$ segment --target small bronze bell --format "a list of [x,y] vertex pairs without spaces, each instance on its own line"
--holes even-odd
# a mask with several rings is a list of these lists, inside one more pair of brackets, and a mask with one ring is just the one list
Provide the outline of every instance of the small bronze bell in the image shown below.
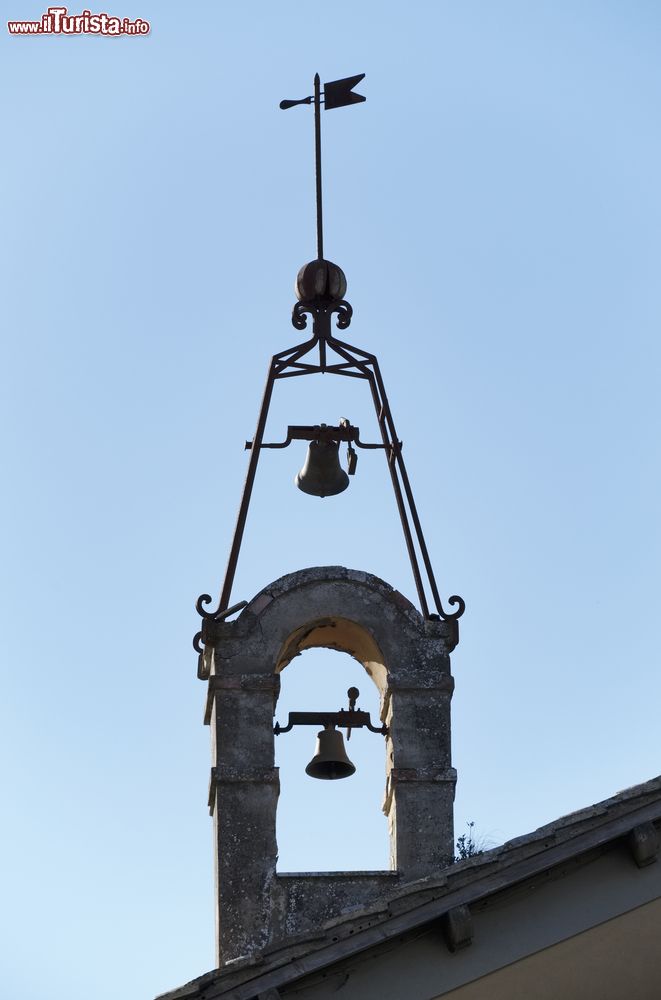
[[332,726],[328,726],[317,734],[317,742],[315,755],[305,769],[307,774],[314,778],[332,780],[348,777],[355,773],[355,767],[346,754],[342,733],[338,731]]
[[309,446],[308,454],[304,466],[295,478],[295,484],[303,492],[310,495],[322,497],[337,495],[345,490],[349,484],[348,474],[341,468],[339,460],[339,442],[312,441]]

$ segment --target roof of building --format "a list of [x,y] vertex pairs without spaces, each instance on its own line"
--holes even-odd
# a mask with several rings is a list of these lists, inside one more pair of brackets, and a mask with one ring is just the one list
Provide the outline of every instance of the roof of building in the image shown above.
[[471,933],[462,926],[462,915],[470,914],[467,908],[545,874],[559,873],[558,877],[566,877],[571,862],[591,853],[607,850],[612,843],[627,840],[635,862],[641,867],[656,859],[659,843],[657,826],[661,821],[661,776],[623,791],[604,801],[564,817],[488,851],[456,863],[436,875],[394,887],[386,902],[368,909],[352,911],[324,924],[315,933],[288,939],[248,958],[241,958],[208,973],[175,990],[162,995],[161,1000],[215,1000],[219,998],[250,1000],[271,990],[280,989],[367,950],[372,949],[455,913],[459,921],[446,925],[449,946],[453,948],[452,937]]

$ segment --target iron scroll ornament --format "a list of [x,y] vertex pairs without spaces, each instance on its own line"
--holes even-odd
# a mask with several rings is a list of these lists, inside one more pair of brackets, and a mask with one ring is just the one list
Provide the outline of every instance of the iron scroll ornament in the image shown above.
[[[226,609],[222,609],[219,607],[214,611],[207,611],[204,606],[212,603],[213,599],[209,594],[204,593],[199,596],[196,602],[195,607],[197,612],[203,619],[216,621],[220,621],[225,619],[237,611],[241,610],[247,606],[248,602],[244,600]],[[193,645],[197,652],[203,652],[197,646],[201,637],[201,631],[194,636]]]
[[[195,604],[195,608],[199,616],[204,619],[215,620],[215,615],[220,611],[220,607],[215,611],[210,611],[205,609],[205,605],[211,604],[213,600],[211,595],[203,593],[198,598]],[[200,652],[195,645],[195,641],[202,633],[198,633],[193,641],[194,648],[199,652]]]
[[453,606],[457,605],[457,610],[452,612],[447,611],[442,609],[441,613],[437,615],[433,614],[430,615],[430,619],[435,620],[440,619],[448,621],[457,621],[464,613],[466,608],[466,604],[463,598],[458,595],[451,595],[448,600],[449,605]]
[[[314,301],[298,301],[294,306],[292,312],[292,325],[298,330],[303,330],[307,328],[307,313],[314,317],[319,313],[320,305]],[[324,304],[324,312],[329,316],[334,312],[338,314],[336,324],[339,329],[344,330],[350,326],[353,313],[353,308],[347,300],[339,300]]]

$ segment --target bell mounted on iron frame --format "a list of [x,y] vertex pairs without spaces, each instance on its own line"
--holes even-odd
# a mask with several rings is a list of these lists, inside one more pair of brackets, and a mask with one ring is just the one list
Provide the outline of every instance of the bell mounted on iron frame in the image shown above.
[[[336,317],[338,327],[343,330],[350,325],[352,310],[350,304],[324,287],[323,292],[309,299],[301,298],[294,307],[292,321],[298,330],[306,329],[308,313],[312,316],[313,328],[310,339],[272,357],[254,439],[245,442],[245,448],[251,452],[246,479],[218,608],[212,612],[204,607],[213,601],[208,594],[201,595],[195,606],[203,619],[221,620],[229,605],[260,453],[265,449],[284,449],[297,439],[309,442],[307,460],[293,481],[306,494],[319,497],[335,497],[346,490],[356,469],[358,449],[381,450],[385,456],[420,606],[423,617],[441,619],[451,624],[454,634],[454,645],[458,640],[458,620],[466,609],[462,597],[453,594],[448,602],[455,610],[444,609],[437,586],[403,456],[376,356],[336,338],[331,328],[331,317]],[[299,376],[326,373],[367,381],[373,401],[381,442],[361,442],[359,429],[343,417],[337,425],[289,425],[284,441],[266,442],[264,436],[272,394],[278,380]],[[340,446],[347,444],[347,469],[342,469],[339,456]],[[423,572],[431,593],[433,609],[428,598]],[[313,351],[318,351],[318,359],[308,358]]]
[[311,777],[324,780],[335,780],[348,777],[354,774],[356,769],[346,752],[343,735],[337,729],[346,727],[348,740],[353,728],[366,728],[372,732],[387,736],[389,731],[385,725],[378,728],[372,725],[369,713],[354,708],[360,691],[352,686],[347,692],[349,699],[349,708],[335,713],[315,712],[299,712],[289,713],[287,726],[282,727],[276,722],[273,731],[276,736],[291,731],[295,725],[320,725],[324,727],[317,735],[315,754],[304,770]]
[[[348,473],[341,468],[339,454],[340,440],[335,440],[327,433],[342,429],[342,422],[337,429],[321,424],[319,437],[311,441],[304,465],[293,481],[299,490],[309,495],[321,497],[334,496],[346,490],[349,485],[349,475],[355,474],[357,455],[349,440],[347,458]],[[348,421],[344,421],[345,428],[358,432],[358,428],[352,428]]]

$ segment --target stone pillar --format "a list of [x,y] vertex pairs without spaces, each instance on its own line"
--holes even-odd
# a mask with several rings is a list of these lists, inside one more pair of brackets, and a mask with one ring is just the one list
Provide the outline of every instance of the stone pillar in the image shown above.
[[454,854],[453,808],[456,772],[451,766],[450,705],[454,686],[447,649],[447,627],[441,622],[425,622],[424,635],[416,637],[410,646],[402,636],[401,643],[407,645],[405,662],[391,668],[381,716],[388,727],[386,770],[387,777],[383,808],[389,822],[392,867],[406,880],[414,880],[439,871],[452,862]]
[[246,675],[232,673],[232,663],[221,660],[215,663],[220,672],[212,674],[209,682],[211,710],[212,760],[209,803],[214,822],[214,857],[217,891],[216,920],[217,961],[220,966],[225,960],[251,954],[269,942],[272,904],[271,889],[277,862],[277,850],[275,820],[279,790],[278,769],[274,766],[273,725],[276,685],[279,679],[274,673]]

